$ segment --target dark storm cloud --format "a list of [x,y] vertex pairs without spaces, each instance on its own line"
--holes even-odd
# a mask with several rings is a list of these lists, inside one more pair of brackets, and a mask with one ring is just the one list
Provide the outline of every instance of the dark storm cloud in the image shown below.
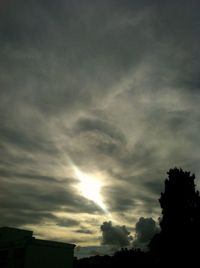
[[100,228],[102,233],[102,244],[105,245],[110,245],[114,246],[119,247],[129,246],[132,239],[131,235],[130,237],[130,233],[127,229],[126,226],[121,226],[115,225],[117,226],[112,225],[112,222],[104,222],[101,226]]
[[149,245],[148,244],[153,237],[158,231],[158,228],[155,221],[151,218],[147,218],[141,217],[138,221],[135,226],[135,233],[136,231],[135,239],[133,243],[133,245],[134,247],[145,248]]

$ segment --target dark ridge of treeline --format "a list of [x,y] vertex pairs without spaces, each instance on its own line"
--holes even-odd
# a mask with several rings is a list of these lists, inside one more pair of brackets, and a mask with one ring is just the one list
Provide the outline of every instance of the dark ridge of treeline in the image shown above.
[[79,259],[75,259],[74,262],[74,268],[85,268],[85,267],[89,268],[93,268],[93,267],[97,268],[120,267],[131,267],[131,266],[135,267],[139,267],[150,264],[153,264],[151,257],[147,252],[144,252],[139,249],[126,249],[126,248],[119,251],[118,251],[112,256],[107,255],[101,256],[93,256],[85,258]]
[[175,168],[167,171],[168,177],[165,181],[165,187],[159,199],[160,206],[162,211],[162,215],[160,219],[160,232],[154,235],[148,246],[148,250],[144,252],[140,249],[133,248],[131,249],[121,249],[111,256],[94,256],[80,259],[74,258],[74,268],[86,268],[129,267],[144,267],[153,265],[155,267],[167,267],[175,265],[179,267],[183,265],[187,267],[196,267],[196,265],[199,261],[200,226],[200,199],[199,192],[195,188],[195,175],[181,169]]

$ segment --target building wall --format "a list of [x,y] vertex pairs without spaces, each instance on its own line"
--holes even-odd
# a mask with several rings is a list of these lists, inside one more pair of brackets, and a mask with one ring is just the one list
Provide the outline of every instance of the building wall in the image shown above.
[[8,248],[2,249],[1,247],[0,252],[0,268],[24,268],[25,260],[25,248],[23,247],[10,247]]
[[73,248],[56,247],[44,245],[38,245],[33,243],[27,246],[26,251],[25,268],[45,268],[43,267],[52,268],[72,268],[73,266]]
[[72,268],[73,266],[74,246],[76,245],[66,243],[36,239],[32,236],[32,232],[13,228],[5,227],[0,227],[0,268],[54,268]]

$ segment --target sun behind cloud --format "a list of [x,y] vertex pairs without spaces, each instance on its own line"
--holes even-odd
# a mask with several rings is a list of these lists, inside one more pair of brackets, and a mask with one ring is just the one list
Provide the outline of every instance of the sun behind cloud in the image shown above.
[[95,176],[82,172],[78,167],[74,166],[73,168],[76,176],[79,180],[80,182],[78,185],[78,189],[84,197],[92,201],[98,205],[104,212],[107,212],[107,210],[102,197],[101,192],[103,184],[101,180]]

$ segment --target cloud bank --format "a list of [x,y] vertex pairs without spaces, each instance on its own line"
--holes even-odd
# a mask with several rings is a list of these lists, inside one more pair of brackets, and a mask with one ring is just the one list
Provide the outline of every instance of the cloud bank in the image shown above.
[[102,233],[102,244],[105,245],[109,245],[117,247],[117,248],[129,246],[132,239],[131,235],[130,237],[130,233],[127,229],[126,226],[117,226],[119,225],[113,226],[111,221],[109,222],[104,222],[101,226],[100,228]]
[[133,246],[139,248],[143,249],[147,249],[149,243],[153,237],[158,231],[159,233],[159,229],[155,221],[151,218],[147,218],[141,217],[138,221],[135,226],[135,238],[133,242]]

